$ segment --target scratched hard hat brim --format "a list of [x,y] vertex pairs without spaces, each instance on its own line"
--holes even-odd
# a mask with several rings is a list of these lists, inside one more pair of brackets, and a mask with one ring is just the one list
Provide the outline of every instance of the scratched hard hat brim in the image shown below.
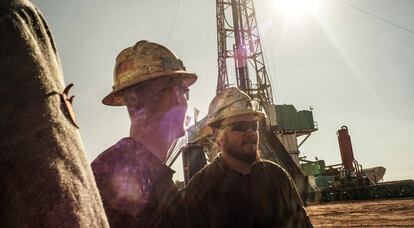
[[210,104],[209,108],[208,117],[205,125],[202,131],[207,134],[211,134],[212,126],[215,124],[225,119],[232,118],[249,115],[253,116],[255,120],[260,120],[266,117],[266,115],[263,111],[257,110],[252,104],[253,101],[248,94],[235,87],[231,87],[222,91],[214,97]]
[[174,77],[176,83],[182,83],[183,86],[188,87],[197,80],[197,76],[193,73],[187,72],[183,63],[173,52],[163,45],[144,40],[140,40],[134,45],[125,49],[119,53],[116,59],[115,67],[113,76],[114,82],[112,90],[102,101],[103,104],[111,106],[120,106],[125,105],[122,97],[119,92],[131,86],[140,84],[147,81],[157,78]]
[[122,97],[119,92],[129,87],[151,79],[166,77],[173,77],[179,79],[177,82],[181,82],[184,87],[189,87],[197,80],[197,76],[193,73],[187,72],[182,70],[178,70],[174,71],[172,70],[170,71],[166,71],[145,75],[145,78],[141,77],[142,78],[136,78],[136,80],[132,80],[113,89],[108,95],[103,98],[102,103],[106,105],[113,106],[121,106],[125,105]]

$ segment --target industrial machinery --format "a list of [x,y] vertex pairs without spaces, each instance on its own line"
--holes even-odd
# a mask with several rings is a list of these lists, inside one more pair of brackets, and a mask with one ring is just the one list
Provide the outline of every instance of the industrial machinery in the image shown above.
[[319,160],[311,161],[301,158],[301,165],[302,169],[307,176],[311,185],[317,190],[308,194],[308,201],[314,201],[318,202],[344,200],[373,199],[399,197],[407,197],[414,196],[414,180],[406,180],[386,182],[380,182],[385,174],[385,167],[377,167],[365,169],[358,163],[354,157],[350,135],[346,126],[342,126],[337,132],[338,140],[342,162],[343,163],[339,164],[326,166],[324,160]]
[[[312,109],[299,111],[292,105],[283,105],[275,104],[272,93],[272,88],[265,65],[254,9],[253,0],[216,0],[218,68],[217,93],[226,88],[236,86],[257,101],[267,114],[268,117],[259,130],[259,145],[263,158],[273,161],[280,165],[290,174],[296,185],[303,201],[325,201],[351,199],[361,199],[408,196],[414,196],[414,184],[412,180],[379,183],[385,172],[385,168],[379,167],[364,169],[354,158],[351,142],[347,127],[342,127],[338,132],[338,140],[340,147],[342,162],[341,164],[326,166],[323,160],[310,161],[300,157],[299,148],[309,137],[314,132],[318,130],[317,124],[313,118]],[[188,129],[187,145],[183,147],[177,147],[171,153],[169,164],[175,161],[179,154],[182,154],[184,168],[185,184],[189,181],[194,174],[217,156],[218,150],[207,133],[202,131],[206,118],[199,121]],[[299,136],[305,136],[302,141],[298,142]]]
[[[268,117],[260,129],[259,146],[263,157],[277,163],[287,170],[293,179],[301,195],[304,196],[310,191],[307,179],[299,165],[299,146],[296,138],[303,135],[308,135],[317,130],[314,124],[312,110],[297,111],[293,105],[275,105],[273,99],[272,88],[266,68],[256,21],[254,6],[252,0],[216,0],[218,68],[217,93],[228,87],[235,86],[246,93],[259,103],[266,113]],[[201,131],[205,118],[188,129],[188,146],[182,149],[185,178],[186,183],[192,175],[201,168],[200,164],[207,164],[201,159],[212,161],[218,152],[210,137]],[[200,156],[204,151],[207,157]]]

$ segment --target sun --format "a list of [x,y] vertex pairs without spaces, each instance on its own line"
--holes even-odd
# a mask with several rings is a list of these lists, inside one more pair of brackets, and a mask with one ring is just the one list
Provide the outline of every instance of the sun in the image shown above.
[[275,0],[275,6],[279,8],[283,13],[290,17],[294,17],[301,16],[308,13],[315,13],[318,9],[320,4],[319,0]]

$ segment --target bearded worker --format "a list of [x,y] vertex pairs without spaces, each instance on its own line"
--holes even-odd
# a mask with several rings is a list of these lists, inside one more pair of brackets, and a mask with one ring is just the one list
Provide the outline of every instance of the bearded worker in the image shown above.
[[195,82],[197,78],[195,74],[186,72],[182,62],[168,49],[161,45],[146,41],[139,41],[135,45],[124,50],[117,56],[114,74],[114,82],[113,91],[102,100],[104,104],[112,106],[126,106],[131,120],[130,136],[122,139],[98,156],[92,164],[92,167],[108,218],[111,227],[179,227],[181,219],[177,216],[182,212],[177,189],[172,180],[173,171],[165,165],[168,149],[176,138],[184,135],[184,120],[187,107],[188,87]]
[[264,113],[252,108],[252,99],[245,93],[236,88],[229,88],[219,93],[211,102],[206,125],[206,129],[211,131],[214,139],[221,151],[217,158],[192,178],[184,192],[184,201],[187,206],[191,227],[312,227],[312,225],[294,184],[286,171],[273,162],[259,159],[257,147],[259,122],[265,117]]

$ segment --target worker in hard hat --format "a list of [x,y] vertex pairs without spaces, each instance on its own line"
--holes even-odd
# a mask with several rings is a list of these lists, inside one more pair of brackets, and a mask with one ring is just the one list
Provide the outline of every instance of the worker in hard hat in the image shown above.
[[251,98],[245,93],[236,88],[228,88],[219,93],[212,101],[209,108],[207,122],[205,127],[211,130],[214,139],[221,152],[215,160],[193,177],[184,191],[184,200],[192,227],[312,227],[312,225],[294,184],[286,171],[273,162],[260,159],[258,149],[258,130],[261,120],[266,116],[262,111],[254,109]]
[[139,41],[135,45],[124,50],[117,56],[114,74],[114,84],[113,89],[102,101],[105,105],[116,106],[126,106],[128,111],[131,122],[129,137],[124,138],[98,156],[92,163],[92,167],[108,218],[111,227],[175,227],[179,221],[178,215],[180,210],[177,189],[172,180],[173,170],[165,165],[168,149],[176,138],[184,135],[184,120],[187,107],[188,87],[196,81],[197,77],[194,73],[187,72],[181,60],[176,57],[174,53],[162,45],[146,41]]

